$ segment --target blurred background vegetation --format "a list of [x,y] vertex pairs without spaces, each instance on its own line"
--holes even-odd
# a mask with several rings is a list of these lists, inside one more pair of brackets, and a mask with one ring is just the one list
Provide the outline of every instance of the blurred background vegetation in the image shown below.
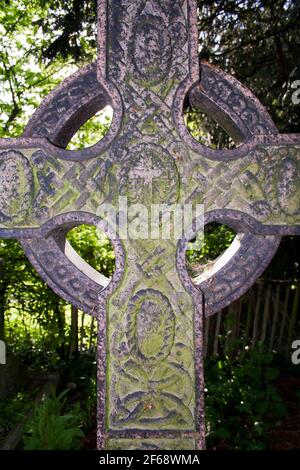
[[[299,382],[293,382],[294,395],[280,383],[282,374],[289,375],[284,381],[299,375],[298,368],[290,368],[290,345],[282,339],[298,337],[299,329],[299,243],[295,237],[284,238],[276,256],[256,287],[235,305],[216,317],[206,326],[207,344],[206,390],[208,443],[211,448],[263,448],[275,446],[274,442],[282,442],[282,428],[287,427],[292,412],[296,430],[300,430],[300,417],[294,409],[300,398]],[[68,392],[64,398],[51,396],[46,404],[38,405],[25,432],[25,447],[32,448],[55,447],[56,435],[38,436],[37,431],[50,409],[53,416],[52,432],[62,434],[61,441],[69,448],[76,446],[95,447],[95,351],[97,327],[94,321],[56,296],[42,281],[28,262],[19,243],[13,240],[0,240],[0,338],[6,341],[9,355],[26,368],[31,381],[17,382],[5,395],[0,393],[0,447],[11,429],[29,411],[25,404],[34,400],[36,388],[40,383],[34,374],[47,377],[49,372],[59,371],[61,381],[58,388],[67,387]],[[0,0],[0,137],[11,137],[20,135],[32,113],[52,89],[70,74],[96,58],[96,0]],[[262,1],[224,0],[205,2],[198,0],[200,58],[224,69],[250,88],[266,107],[281,132],[300,132],[300,106],[292,103],[292,82],[300,78],[300,2],[296,0]],[[112,275],[115,265],[114,254],[108,238],[98,236],[94,227],[82,226],[71,231],[67,237],[75,249],[88,263],[108,277]],[[191,270],[216,258],[231,244],[235,234],[230,227],[211,224],[206,227],[203,248],[199,251],[188,250],[188,262]],[[188,128],[194,137],[215,148],[229,147],[233,144],[225,132],[212,120],[187,104],[186,117]],[[106,107],[79,129],[67,148],[82,148],[94,144],[108,131],[113,111]],[[254,318],[266,318],[271,337],[273,316],[277,314],[283,349],[278,351],[266,343],[266,336],[250,331]],[[85,431],[86,439],[73,429],[79,426]],[[300,448],[300,434],[297,442],[288,445]],[[65,421],[57,418],[65,413],[70,417]],[[279,437],[270,430],[278,426]],[[0,376],[5,369],[0,365]]]

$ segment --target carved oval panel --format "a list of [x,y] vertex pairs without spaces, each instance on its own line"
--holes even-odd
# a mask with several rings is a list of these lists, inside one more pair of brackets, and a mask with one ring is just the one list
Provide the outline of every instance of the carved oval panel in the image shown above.
[[160,146],[151,144],[142,144],[131,149],[130,159],[120,174],[120,195],[127,196],[129,204],[142,204],[147,207],[150,204],[172,204],[178,201],[180,180],[179,173],[175,161],[167,151]]
[[33,192],[33,177],[29,161],[19,152],[11,150],[13,151],[4,152],[0,154],[0,223],[9,224],[12,220],[17,223],[23,220],[27,213],[31,203]]
[[129,306],[127,319],[128,325],[127,341],[131,354],[141,361],[152,363],[156,363],[163,360],[169,355],[173,345],[175,328],[175,317],[172,308],[168,299],[158,291],[151,289],[142,290],[132,297]]
[[290,156],[287,156],[281,163],[278,172],[277,194],[278,200],[280,206],[284,212],[290,215],[294,215],[299,211],[300,207],[298,187],[299,187],[299,171],[297,161]]
[[132,55],[134,66],[134,71],[137,78],[148,83],[153,84],[158,83],[164,79],[172,61],[172,52],[171,39],[168,31],[162,19],[156,17],[150,18],[148,15],[139,17],[137,25],[134,30],[132,49]]

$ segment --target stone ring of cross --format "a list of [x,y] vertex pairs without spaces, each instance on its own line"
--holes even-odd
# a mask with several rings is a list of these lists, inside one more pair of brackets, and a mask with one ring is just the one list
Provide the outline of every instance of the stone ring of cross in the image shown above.
[[[98,60],[67,79],[49,95],[32,117],[20,139],[0,139],[0,237],[19,238],[30,261],[49,286],[63,298],[98,319],[98,383],[97,443],[98,449],[205,449],[203,359],[203,317],[211,315],[232,302],[247,290],[270,262],[283,235],[300,235],[299,185],[300,135],[284,135],[279,133],[267,112],[254,96],[234,78],[208,64],[202,64],[199,71],[196,1],[192,0],[98,0]],[[102,214],[101,207],[114,207],[119,221],[124,216],[119,206],[120,197],[125,198],[129,207],[138,206],[151,210],[153,206],[163,204],[166,208],[204,205],[204,215],[195,216],[188,231],[177,239],[170,230],[170,237],[153,237],[115,236],[114,227]],[[239,232],[233,244],[210,269],[193,282],[187,271],[185,253],[189,241],[205,221],[226,223]],[[66,241],[67,231],[81,224],[92,224],[103,230],[112,241],[116,255],[116,271],[110,281],[87,265]],[[187,99],[223,127],[235,142],[236,148],[229,150],[214,150],[196,141],[186,129],[183,110]],[[65,150],[71,138],[84,123],[108,104],[113,108],[114,116],[109,132],[93,147],[76,151]],[[132,223],[137,214],[131,213]]]

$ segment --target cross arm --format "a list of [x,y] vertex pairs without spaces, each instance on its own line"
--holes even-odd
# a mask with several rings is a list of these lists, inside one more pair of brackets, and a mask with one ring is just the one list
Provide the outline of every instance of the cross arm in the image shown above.
[[204,204],[206,213],[211,211],[234,212],[240,213],[242,219],[247,220],[253,233],[286,235],[291,234],[300,234],[300,182],[299,178],[300,166],[300,135],[282,135],[256,136],[252,143],[236,148],[237,156],[236,160],[225,161],[220,158],[216,160],[197,156],[194,170],[195,180],[201,181],[202,191],[202,200]]
[[109,193],[110,184],[107,177],[108,160],[101,157],[77,161],[72,158],[66,158],[67,152],[52,145],[45,139],[0,139],[0,234],[7,237],[12,230],[16,233],[20,230],[28,228],[37,228],[55,216],[73,211],[85,211],[95,214],[98,207]]

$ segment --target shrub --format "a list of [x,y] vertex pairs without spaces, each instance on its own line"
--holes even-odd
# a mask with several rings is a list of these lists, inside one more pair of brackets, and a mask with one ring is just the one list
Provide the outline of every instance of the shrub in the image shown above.
[[35,406],[33,417],[27,424],[24,430],[23,441],[25,450],[66,450],[77,449],[81,447],[81,441],[85,435],[79,427],[80,420],[80,416],[74,412],[66,414],[62,414],[65,402],[65,396],[68,391],[67,389],[58,396],[53,395],[45,400],[39,405]]

